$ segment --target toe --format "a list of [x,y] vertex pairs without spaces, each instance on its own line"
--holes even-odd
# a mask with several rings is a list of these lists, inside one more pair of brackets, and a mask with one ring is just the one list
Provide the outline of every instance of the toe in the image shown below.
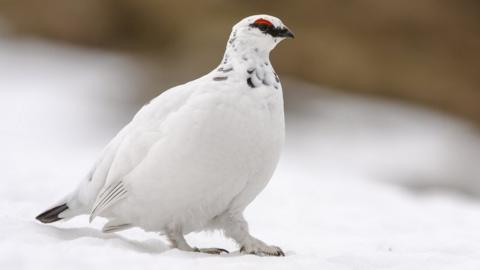
[[276,246],[268,246],[253,248],[248,248],[244,246],[245,247],[241,247],[240,252],[246,254],[250,254],[260,256],[285,256],[285,254],[282,250],[282,249]]
[[285,256],[285,254],[282,249],[276,246],[273,246],[271,247],[275,249],[274,256]]
[[219,248],[220,253],[227,253],[228,255],[229,251],[228,250]]
[[229,253],[229,251],[225,249],[219,248],[194,248],[194,251],[197,252],[205,253],[210,254],[216,254]]

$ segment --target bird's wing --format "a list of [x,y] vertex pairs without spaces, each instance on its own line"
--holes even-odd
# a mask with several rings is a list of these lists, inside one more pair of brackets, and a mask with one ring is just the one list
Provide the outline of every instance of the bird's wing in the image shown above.
[[153,100],[139,111],[134,118],[117,136],[122,136],[113,140],[118,140],[113,151],[111,162],[105,175],[103,186],[97,196],[90,213],[90,221],[118,202],[128,197],[128,186],[124,183],[123,178],[139,165],[147,155],[152,146],[161,139],[164,134],[162,124],[171,114],[178,110],[186,103],[193,91],[187,84],[170,89]]

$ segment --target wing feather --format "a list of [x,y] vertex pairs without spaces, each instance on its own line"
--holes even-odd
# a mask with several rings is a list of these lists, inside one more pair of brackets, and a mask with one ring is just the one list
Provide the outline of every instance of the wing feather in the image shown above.
[[127,197],[128,192],[122,180],[114,183],[104,190],[98,197],[92,209],[89,220],[90,222],[97,216],[119,201]]

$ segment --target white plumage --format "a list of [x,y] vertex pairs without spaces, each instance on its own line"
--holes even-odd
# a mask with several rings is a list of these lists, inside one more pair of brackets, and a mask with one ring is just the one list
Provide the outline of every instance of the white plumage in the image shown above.
[[146,230],[165,233],[171,241],[173,246],[183,250],[219,253],[226,250],[191,248],[186,242],[183,235],[193,231],[220,229],[240,244],[242,252],[264,255],[284,255],[280,248],[267,245],[249,234],[247,224],[242,215],[245,208],[253,200],[269,181],[277,164],[284,139],[284,116],[281,84],[269,61],[269,52],[284,38],[293,36],[278,18],[266,15],[256,15],[244,19],[234,26],[221,65],[208,74],[188,83],[171,88],[143,107],[106,147],[91,171],[74,192],[69,195],[57,206],[39,215],[37,219],[46,223],[81,214],[90,214],[90,220],[101,215],[109,220],[103,230],[111,232],[137,226]]

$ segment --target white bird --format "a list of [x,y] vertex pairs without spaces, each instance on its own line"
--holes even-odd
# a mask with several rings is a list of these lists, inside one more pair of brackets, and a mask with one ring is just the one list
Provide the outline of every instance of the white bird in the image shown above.
[[40,222],[47,223],[89,213],[91,222],[97,215],[109,219],[102,231],[113,232],[133,227],[165,234],[174,248],[187,251],[196,251],[217,254],[228,251],[217,248],[194,249],[186,242],[184,235],[195,231],[223,229],[224,235],[239,243],[241,253],[249,254],[283,256],[283,251],[279,247],[268,245],[250,235],[247,223],[243,216],[244,210],[268,183],[278,162],[284,139],[284,113],[282,89],[280,81],[269,60],[270,51],[281,41],[294,36],[279,19],[268,15],[255,15],[243,19],[233,27],[221,64],[207,75],[182,85],[171,88],[154,99],[137,113],[131,122],[122,129],[105,148],[93,168],[76,189],[53,207],[36,217]]

